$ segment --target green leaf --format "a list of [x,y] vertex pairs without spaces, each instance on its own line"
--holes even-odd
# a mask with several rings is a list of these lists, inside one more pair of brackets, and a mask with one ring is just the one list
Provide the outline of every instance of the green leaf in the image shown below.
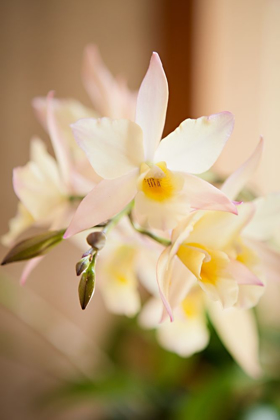
[[81,307],[83,310],[86,308],[94,293],[95,287],[95,274],[94,270],[90,269],[83,273],[83,274],[80,281],[78,290],[79,294],[79,298]]
[[47,253],[51,248],[55,246],[62,241],[65,230],[60,230],[58,231],[49,231],[22,241],[17,244],[11,249],[2,262],[1,265],[9,264],[10,263],[19,261],[28,260],[33,258]]

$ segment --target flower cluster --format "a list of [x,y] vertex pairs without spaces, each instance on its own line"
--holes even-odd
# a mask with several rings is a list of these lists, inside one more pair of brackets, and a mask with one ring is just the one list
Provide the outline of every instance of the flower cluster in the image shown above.
[[[144,328],[156,328],[159,342],[166,348],[183,356],[188,356],[203,349],[209,341],[206,313],[229,351],[248,373],[255,376],[259,374],[258,345],[255,318],[250,309],[257,304],[265,289],[266,282],[279,277],[280,259],[277,249],[280,243],[280,193],[247,200],[239,198],[259,163],[263,149],[262,138],[249,159],[222,183],[214,186],[199,175],[210,170],[222,151],[233,130],[234,120],[232,113],[224,112],[196,119],[187,119],[173,132],[161,140],[165,122],[168,99],[168,83],[158,54],[153,53],[148,70],[137,93],[129,91],[123,79],[114,79],[103,63],[96,47],[90,45],[85,52],[83,74],[84,83],[93,104],[93,111],[76,101],[55,99],[52,91],[44,98],[34,98],[33,105],[36,115],[50,137],[56,158],[52,158],[42,140],[34,137],[31,142],[31,159],[27,164],[14,170],[13,183],[19,202],[17,215],[11,220],[9,232],[1,238],[4,244],[14,246],[2,263],[29,260],[24,269],[21,283],[49,250],[63,240],[70,238],[82,247],[84,253],[76,266],[76,274],[80,276],[79,295],[81,306],[85,308],[93,295],[95,287],[99,287],[109,309],[116,313],[134,317],[139,311],[139,321]],[[31,226],[47,228],[43,233],[14,245],[16,238]],[[149,298],[144,298],[143,288],[149,292]],[[86,238],[90,248],[86,248]]]

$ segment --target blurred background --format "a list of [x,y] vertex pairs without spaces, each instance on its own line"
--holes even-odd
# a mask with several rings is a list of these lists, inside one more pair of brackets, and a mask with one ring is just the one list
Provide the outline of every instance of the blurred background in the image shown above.
[[[91,42],[97,45],[106,64],[114,75],[120,73],[126,78],[131,89],[138,89],[147,68],[152,51],[157,51],[160,55],[169,81],[170,97],[165,133],[170,133],[183,119],[230,110],[236,117],[235,131],[215,167],[224,175],[238,167],[252,153],[261,133],[266,141],[264,157],[254,179],[254,186],[263,193],[280,190],[280,164],[279,118],[280,106],[280,0],[13,0],[2,0],[0,4],[1,64],[0,70],[1,98],[1,207],[0,234],[6,233],[9,219],[15,214],[17,199],[12,188],[12,169],[28,162],[30,138],[36,134],[45,139],[50,150],[50,142],[35,118],[31,105],[32,98],[54,89],[58,98],[74,98],[89,106],[90,102],[81,82],[81,67],[84,47]],[[192,363],[158,349],[150,336],[144,344],[134,323],[109,314],[97,292],[86,311],[80,311],[74,266],[82,251],[66,243],[49,255],[33,273],[23,289],[17,282],[23,266],[19,264],[1,269],[0,328],[0,419],[126,419],[143,418],[129,406],[126,413],[117,408],[111,418],[104,406],[118,388],[127,396],[139,380],[136,397],[137,405],[148,405],[145,418],[200,419],[205,418],[271,420],[279,418],[272,391],[280,390],[270,382],[268,391],[244,378],[242,382],[236,371],[229,387],[228,369],[236,369],[216,338],[212,344],[220,353],[220,361],[225,367],[226,375],[219,379],[213,366],[216,362],[211,349],[201,357],[211,382],[201,382],[192,388],[195,383],[197,358]],[[97,376],[113,368],[103,349],[133,374],[135,381],[121,374],[97,389],[88,380],[89,365]],[[194,399],[192,412],[185,411],[183,397],[176,415],[169,414],[160,397],[167,392],[171,401],[176,400],[167,384],[173,384],[182,396],[187,384]],[[205,407],[209,408],[214,397],[206,392],[209,387],[221,396],[226,388],[229,405],[212,409],[212,417],[206,417]],[[134,365],[146,366],[145,378],[149,383],[151,371],[163,390],[146,388]],[[268,314],[269,322],[279,326],[280,314]],[[241,381],[245,391],[238,400]],[[235,411],[234,401],[239,401],[240,412]],[[1,259],[7,250],[1,245]],[[69,387],[57,393],[66,382]],[[152,401],[159,408],[155,415]],[[205,408],[199,415],[199,404]],[[182,368],[187,376],[182,379]],[[168,372],[165,365],[173,366]],[[146,352],[136,351],[145,348]]]

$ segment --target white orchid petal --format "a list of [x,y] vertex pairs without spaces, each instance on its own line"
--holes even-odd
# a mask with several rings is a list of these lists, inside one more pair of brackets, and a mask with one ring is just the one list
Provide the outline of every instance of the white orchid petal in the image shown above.
[[209,341],[209,333],[207,329],[205,319],[202,317],[196,317],[192,319],[175,319],[172,324],[168,323],[163,324],[158,328],[157,337],[160,344],[165,348],[178,354],[183,357],[188,357],[195,353],[204,349],[207,345]]
[[74,135],[78,144],[85,152],[94,170],[102,177],[106,179],[111,179],[119,177],[126,174],[136,167],[140,166],[144,159],[143,148],[143,136],[141,128],[136,124],[128,120],[112,120],[108,118],[100,119],[81,119],[72,125]]
[[47,94],[47,124],[48,130],[52,143],[55,153],[56,158],[59,166],[62,178],[66,186],[70,189],[70,179],[71,167],[72,165],[70,151],[66,141],[56,120],[55,110],[55,106],[53,100],[54,96],[54,92],[52,91]]
[[273,281],[274,282],[280,282],[280,253],[272,249],[266,244],[258,241],[252,240],[247,240],[246,238],[246,243],[255,251],[261,260],[261,264],[266,278],[269,282]]
[[240,233],[244,227],[250,220],[254,213],[254,206],[250,203],[244,203],[238,207],[238,216],[224,212],[205,212],[203,216],[199,219],[195,225],[195,227],[188,237],[188,242],[195,243],[200,243],[208,248],[221,250],[227,248],[236,238]]
[[224,146],[232,132],[234,124],[234,119],[232,114],[228,112],[221,113],[212,115],[208,117],[201,117],[196,120],[188,119],[181,123],[179,127],[164,139],[161,142],[155,154],[155,161],[165,161],[169,169],[197,174],[207,171],[215,162],[219,156]]
[[166,77],[159,57],[157,53],[153,53],[148,70],[144,78],[139,91],[137,101],[135,122],[141,127],[143,131],[145,155],[145,160],[153,160],[154,153],[161,138],[165,122],[168,99],[168,86]]
[[52,217],[53,212],[65,202],[65,192],[61,183],[57,166],[55,160],[47,152],[44,143],[38,139],[33,139],[31,145],[31,156],[32,160],[23,167],[15,168],[13,172],[13,184],[15,192],[20,200],[36,221],[50,220]]
[[244,370],[249,375],[256,378],[260,376],[261,372],[261,368],[259,362],[258,345],[258,335],[256,323],[253,313],[248,310],[244,310],[232,308],[225,310],[222,309],[220,305],[211,303],[209,306],[209,314],[214,325],[223,343],[231,354]]
[[228,270],[231,275],[235,278],[236,282],[240,285],[253,285],[262,287],[264,284],[247,266],[236,260],[231,260],[228,266]]
[[202,179],[190,174],[183,174],[185,181],[183,189],[183,193],[185,194],[186,198],[190,205],[193,209],[212,210],[222,211],[229,212],[234,214],[238,214],[238,210],[233,202],[229,200],[227,196],[217,188]]
[[279,235],[280,229],[280,193],[274,193],[264,197],[260,197],[253,201],[256,207],[256,211],[254,216],[251,221],[244,230],[244,235],[251,239],[262,241],[273,239],[275,235]]
[[263,151],[263,138],[261,138],[256,148],[250,158],[244,163],[230,176],[227,179],[224,183],[221,189],[230,199],[234,200],[246,185],[251,178],[257,167],[260,161]]
[[64,236],[66,238],[67,238],[81,231],[92,227],[110,218],[122,210],[133,198],[136,192],[137,172],[139,171],[134,170],[123,176],[112,180],[103,180],[85,197],[79,206]]

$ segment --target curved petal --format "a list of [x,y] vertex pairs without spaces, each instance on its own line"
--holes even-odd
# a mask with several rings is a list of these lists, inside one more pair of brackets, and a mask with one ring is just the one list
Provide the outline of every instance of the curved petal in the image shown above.
[[96,45],[89,45],[85,48],[82,75],[85,88],[93,104],[95,109],[101,116],[115,118],[126,118],[134,120],[136,104],[136,93],[130,91],[122,79],[114,79],[112,75],[104,63],[100,55]]
[[190,174],[184,174],[185,184],[184,182],[183,192],[186,196],[186,198],[189,202],[191,207],[194,209],[211,210],[215,210],[233,213],[234,214],[238,214],[237,208],[233,202],[228,199],[226,195],[217,188],[200,178]]
[[161,142],[155,154],[155,161],[165,161],[169,169],[197,174],[207,171],[215,162],[219,156],[224,146],[232,132],[234,125],[234,118],[232,114],[228,112],[223,112],[206,117],[201,117],[196,120],[192,119],[185,120],[178,128],[165,138]]
[[134,170],[127,174],[114,180],[103,180],[85,197],[79,206],[63,238],[67,238],[81,231],[96,225],[110,218],[122,210],[133,198],[136,192],[136,184],[138,171]]
[[261,260],[262,267],[265,274],[266,279],[270,282],[271,281],[276,282],[280,282],[280,253],[270,248],[267,244],[252,240],[246,240],[251,248],[255,250]]
[[189,243],[201,243],[206,247],[212,249],[222,250],[230,246],[253,216],[254,212],[254,206],[250,203],[245,203],[239,206],[239,214],[236,216],[230,213],[222,212],[205,212],[203,216],[197,221],[193,230],[189,233],[188,240]]
[[[173,313],[173,309],[183,300],[195,281],[195,277],[188,271],[177,257],[170,258],[171,247],[167,247],[159,257],[157,265],[157,280],[159,289],[159,293],[171,321],[174,321]],[[165,319],[164,313],[162,319]]]
[[225,310],[222,309],[220,305],[211,303],[208,307],[210,317],[222,341],[227,349],[247,374],[255,378],[260,376],[261,372],[261,368],[259,363],[258,344],[258,335],[256,323],[253,313],[251,311],[232,308]]
[[53,212],[65,202],[65,192],[60,181],[58,170],[55,160],[47,153],[44,143],[37,139],[34,139],[31,144],[31,156],[32,160],[23,167],[15,168],[13,172],[13,184],[15,192],[20,200],[36,221],[49,220],[53,219]]
[[53,100],[54,94],[53,90],[47,94],[47,124],[48,130],[52,143],[63,181],[68,188],[70,188],[71,159],[69,147],[67,145],[65,139],[60,130],[56,120]]
[[85,152],[94,170],[102,177],[106,179],[111,179],[119,177],[126,174],[136,167],[139,167],[144,160],[143,145],[143,136],[141,128],[136,124],[128,120],[112,120],[108,118],[100,119],[82,119],[71,125],[76,140],[79,145]]
[[231,260],[229,264],[228,265],[228,270],[233,277],[235,278],[236,282],[240,285],[253,285],[262,287],[264,284],[247,266],[236,260]]
[[273,239],[275,234],[280,231],[280,192],[268,195],[264,197],[260,197],[253,201],[256,207],[256,211],[251,221],[244,230],[244,235],[251,239],[263,241]]
[[245,186],[252,176],[256,169],[260,161],[263,151],[263,139],[262,136],[256,148],[250,158],[244,163],[230,176],[227,179],[224,183],[221,189],[230,199],[234,200]]
[[135,122],[141,127],[143,131],[145,155],[145,160],[152,161],[155,151],[161,138],[165,122],[168,99],[168,86],[166,77],[158,54],[154,52],[151,58],[149,67],[145,77],[144,78],[139,91],[137,101]]

